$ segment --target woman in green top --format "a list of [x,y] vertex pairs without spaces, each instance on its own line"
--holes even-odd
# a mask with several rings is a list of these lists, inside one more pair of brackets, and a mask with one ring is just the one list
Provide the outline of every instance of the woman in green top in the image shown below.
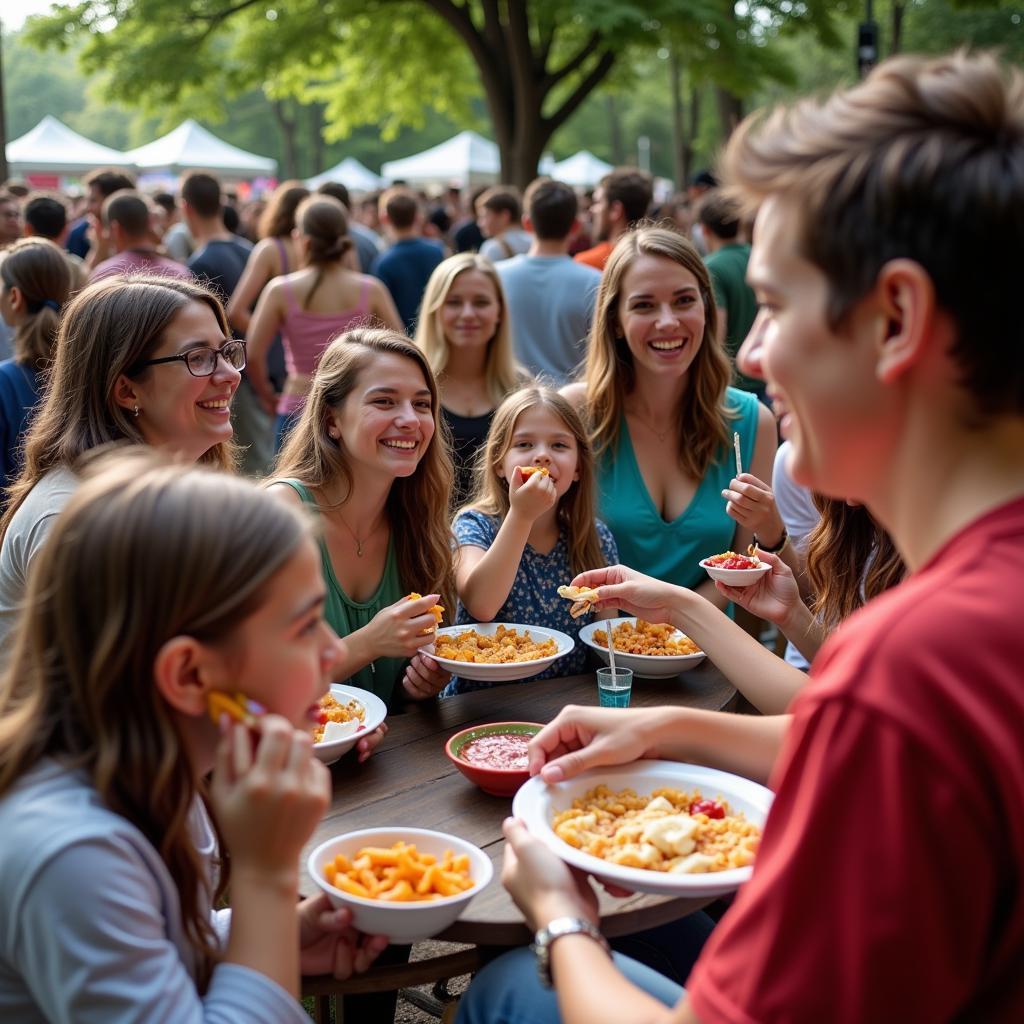
[[[433,696],[447,683],[448,675],[420,649],[436,625],[430,607],[438,602],[453,609],[452,538],[447,510],[453,475],[450,456],[437,427],[440,408],[434,378],[423,354],[406,337],[388,330],[358,329],[336,338],[325,351],[313,378],[308,402],[279,456],[271,489],[289,500],[317,509],[321,525],[320,551],[328,594],[324,617],[344,641],[347,655],[340,660],[336,677],[378,694],[391,708],[403,695],[419,699]],[[360,743],[360,755],[367,757],[374,743]],[[423,593],[421,600],[405,600],[411,590]]]

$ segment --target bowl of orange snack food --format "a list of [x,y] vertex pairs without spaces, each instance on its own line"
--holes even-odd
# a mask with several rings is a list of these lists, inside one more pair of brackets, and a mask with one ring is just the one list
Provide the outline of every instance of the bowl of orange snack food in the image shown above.
[[494,871],[489,857],[478,847],[453,835],[424,829],[398,827],[359,830],[330,839],[316,847],[309,856],[306,867],[315,884],[327,894],[334,907],[346,907],[352,911],[354,927],[365,934],[387,935],[395,943],[409,943],[433,937],[457,920],[471,900],[490,882]]
[[528,678],[543,671],[559,658],[572,652],[575,647],[575,640],[562,632],[544,627],[502,623],[479,624],[446,627],[437,630],[432,647],[426,649],[433,659],[449,672],[463,678],[491,682],[503,682]]
[[766,787],[745,778],[711,768],[671,761],[643,760],[627,765],[592,769],[561,783],[547,784],[537,775],[517,791],[511,813],[524,822],[529,831],[564,861],[591,874],[599,880],[633,892],[681,896],[708,897],[732,892],[750,878],[773,795]]
[[313,730],[314,755],[325,764],[333,764],[355,745],[360,737],[377,729],[387,716],[387,706],[376,695],[360,688],[333,683],[329,691],[319,701],[326,720]]
[[608,653],[608,636],[611,629],[614,644],[616,666],[633,670],[634,677],[669,678],[693,668],[704,660],[706,656],[696,643],[679,630],[666,623],[650,623],[642,619],[622,617],[613,619],[593,622],[581,628],[579,635],[580,641],[595,650],[607,665],[610,661]]

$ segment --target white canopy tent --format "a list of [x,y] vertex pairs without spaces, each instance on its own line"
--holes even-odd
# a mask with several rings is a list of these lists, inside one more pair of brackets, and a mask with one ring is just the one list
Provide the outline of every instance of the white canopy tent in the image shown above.
[[140,171],[163,171],[176,174],[191,170],[204,171],[220,176],[244,179],[274,175],[278,166],[275,160],[250,153],[223,141],[193,120],[188,119],[168,134],[148,144],[128,152],[126,156],[136,164]]
[[384,183],[384,179],[374,173],[353,157],[347,157],[335,166],[307,180],[306,185],[312,190],[327,182],[339,182],[347,187],[350,191],[359,192],[369,192],[380,188]]
[[471,185],[496,183],[500,172],[500,158],[497,144],[472,131],[464,131],[445,142],[413,156],[384,163],[381,174],[388,180],[402,180],[414,185],[439,184],[456,184],[462,187]]
[[133,161],[126,154],[94,142],[75,132],[55,117],[47,115],[29,132],[7,144],[6,155],[10,174],[18,175],[44,173],[76,176],[100,167],[111,167],[130,170],[134,169]]
[[588,187],[596,185],[600,179],[613,170],[613,166],[598,158],[587,150],[583,150],[555,164],[551,171],[552,177],[567,184],[577,187]]

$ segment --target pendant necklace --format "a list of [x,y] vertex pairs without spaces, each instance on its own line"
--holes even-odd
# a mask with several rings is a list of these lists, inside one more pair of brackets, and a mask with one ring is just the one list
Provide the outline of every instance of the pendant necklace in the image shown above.
[[664,443],[672,429],[671,426],[663,432],[659,431],[649,422],[644,418],[640,416],[637,412],[633,411],[632,414],[639,422],[653,432],[658,439],[660,445]]
[[374,534],[381,524],[379,523],[375,526],[365,538],[360,539],[356,533],[349,525],[338,508],[336,510],[338,517],[348,531],[356,542],[356,554],[358,558],[363,557],[363,546]]

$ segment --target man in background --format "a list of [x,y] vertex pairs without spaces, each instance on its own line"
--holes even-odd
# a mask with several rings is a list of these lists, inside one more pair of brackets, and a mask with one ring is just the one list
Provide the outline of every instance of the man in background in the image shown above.
[[534,235],[529,253],[515,256],[498,264],[497,269],[505,293],[516,359],[532,373],[545,375],[558,387],[569,381],[583,356],[601,276],[594,268],[575,262],[568,254],[569,241],[577,224],[577,198],[572,188],[561,182],[542,178],[534,181],[526,190],[524,226]]
[[110,242],[102,229],[102,211],[104,202],[117,191],[134,189],[135,182],[122,172],[110,169],[98,169],[87,174],[83,182],[86,187],[86,215],[71,229],[67,241],[67,250],[85,260],[88,269],[114,254]]
[[636,168],[626,167],[616,169],[602,178],[594,193],[593,202],[590,210],[593,232],[598,244],[574,257],[576,261],[602,271],[616,243],[629,229],[632,225],[646,216],[653,197],[653,186],[651,176]]
[[67,209],[64,203],[56,196],[40,193],[29,194],[25,202],[23,212],[25,236],[33,236],[45,238],[61,248],[72,274],[71,292],[77,292],[86,282],[88,276],[82,259],[63,249],[68,232]]
[[408,188],[397,186],[389,189],[381,195],[379,203],[380,218],[394,239],[393,245],[375,260],[372,271],[388,288],[410,336],[414,331],[422,296],[431,273],[444,257],[441,246],[422,238],[423,215],[417,195]]
[[533,237],[521,225],[521,205],[518,192],[507,186],[496,186],[485,191],[476,202],[477,223],[486,240],[480,246],[479,253],[497,264],[518,254],[529,252]]
[[182,265],[157,253],[151,223],[151,211],[144,197],[131,189],[116,192],[105,201],[102,208],[102,231],[96,236],[105,249],[109,243],[115,254],[92,267],[90,282],[118,274],[143,272],[184,279],[192,280],[192,274]]
[[3,189],[0,193],[0,249],[5,248],[18,240],[22,235],[20,204],[19,198],[15,194]]

